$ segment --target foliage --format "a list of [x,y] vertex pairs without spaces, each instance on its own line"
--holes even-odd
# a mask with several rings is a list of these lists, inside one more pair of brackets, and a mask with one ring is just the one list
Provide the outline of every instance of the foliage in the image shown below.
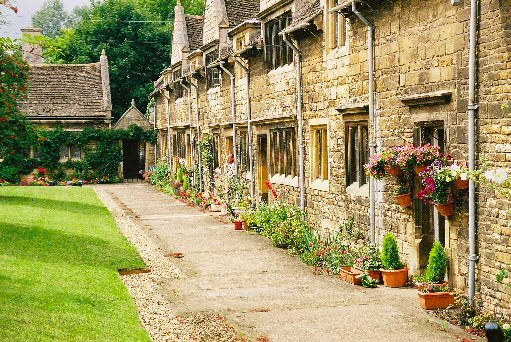
[[158,160],[154,171],[150,177],[149,176],[149,181],[151,185],[154,185],[160,188],[163,187],[166,183],[170,181],[170,165],[166,159],[162,158],[163,159]]
[[[504,284],[504,279],[511,279],[511,275],[509,271],[510,270],[502,269],[504,270],[500,270],[497,274],[497,282],[502,284],[503,282]],[[508,283],[506,286],[510,288],[511,288],[511,284]]]
[[389,270],[398,270],[403,268],[403,264],[400,259],[397,241],[393,233],[387,233],[384,238],[382,246],[381,258],[382,264],[384,269]]
[[169,23],[153,22],[159,19],[156,15],[148,12],[146,6],[142,5],[142,1],[128,0],[107,0],[99,2],[94,2],[89,9],[81,11],[80,16],[71,28],[62,30],[60,34],[54,39],[47,39],[44,44],[46,61],[50,63],[93,63],[97,62],[104,48],[109,58],[111,91],[112,95],[113,117],[118,119],[130,104],[133,98],[140,105],[143,113],[148,103],[148,96],[153,89],[153,81],[158,78],[160,73],[167,65],[169,51],[171,50],[171,39],[172,28]]
[[422,182],[425,188],[417,194],[418,198],[422,199],[427,203],[432,203],[436,205],[441,205],[446,204],[452,201],[452,190],[451,188],[453,183],[456,179],[457,175],[451,171],[450,165],[446,165],[449,161],[446,159],[442,160],[437,160],[430,165],[421,175],[423,178]]
[[430,252],[429,257],[428,264],[426,272],[426,280],[430,282],[437,283],[442,283],[445,279],[445,275],[447,271],[447,259],[444,248],[440,242],[436,241],[433,246]]
[[[0,157],[0,179],[15,183],[19,180],[19,175],[30,172],[34,167],[34,162],[29,156],[31,147],[34,143],[36,139],[34,130],[32,126],[28,121],[20,112],[19,103],[26,95],[26,87],[29,69],[27,64],[22,60],[21,53],[19,49],[13,51],[0,48]],[[16,47],[14,44],[9,47]]]
[[35,27],[41,28],[46,36],[53,38],[57,36],[62,28],[67,27],[70,21],[70,16],[64,9],[63,5],[62,0],[45,0],[45,1],[41,9],[35,13],[32,17],[32,25]]
[[426,282],[424,283],[420,283],[418,286],[418,290],[423,293],[432,293],[447,292],[451,292],[453,288],[450,288],[448,284],[435,284],[430,282]]
[[367,272],[364,272],[361,276],[360,274],[360,278],[362,282],[362,286],[366,288],[374,288],[378,287],[379,281],[379,280],[371,278]]
[[212,169],[213,161],[213,137],[209,135],[207,135],[203,140],[199,142],[200,146],[201,154],[201,159],[204,170],[205,171],[207,170],[210,174],[210,176],[213,171]]
[[127,340],[136,341],[151,341],[140,321],[133,300],[118,275],[118,269],[137,269],[145,266],[135,248],[124,238],[109,212],[90,188],[58,188],[48,189],[36,187],[5,187],[0,192],[0,249],[2,253],[0,260],[0,268],[5,276],[0,277],[0,341],[33,341],[37,340],[82,341],[92,340],[115,341]]
[[[149,12],[159,17],[160,20],[167,20],[174,17],[174,10],[177,0],[137,0],[139,6],[143,6]],[[185,13],[199,15],[203,15],[204,11],[205,1],[203,0],[189,0],[181,2],[185,10]]]
[[363,255],[355,260],[355,263],[357,267],[363,270],[367,270],[376,271],[380,270],[382,267],[382,265],[379,253],[376,247],[372,246],[371,245],[367,254]]

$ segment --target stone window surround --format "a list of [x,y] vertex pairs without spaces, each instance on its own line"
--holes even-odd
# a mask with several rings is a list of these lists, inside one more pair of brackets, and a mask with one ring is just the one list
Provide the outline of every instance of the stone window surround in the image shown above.
[[326,0],[327,4],[327,10],[324,11],[324,18],[325,28],[324,32],[325,48],[328,57],[332,57],[340,55],[344,56],[349,54],[350,44],[350,34],[351,30],[350,24],[350,20],[339,14],[343,18],[345,23],[345,27],[344,34],[345,44],[339,48],[339,46],[333,47],[332,36],[333,32],[332,17],[336,14],[329,13],[329,11],[333,2],[340,1],[338,0]]
[[[270,161],[269,164],[269,172],[271,176],[269,180],[272,184],[288,186],[296,188],[300,187],[299,186],[299,182],[298,175],[294,175],[276,174],[272,173]],[[294,126],[284,125],[286,126],[282,126],[271,128],[265,131],[267,132],[269,144],[268,157],[269,162],[272,157],[271,147],[272,142],[271,141],[271,134],[272,130],[277,129],[288,129],[295,128],[295,139],[296,137],[296,127]],[[295,149],[295,155],[297,152]],[[294,156],[297,158],[297,155]]]
[[[206,84],[207,82],[207,77],[208,79],[207,70],[207,61],[206,59],[208,55],[209,54],[216,51],[219,55],[219,46],[220,45],[216,44],[207,49],[203,50],[203,60],[206,71],[206,76],[205,74],[206,80]],[[209,86],[209,84],[207,84],[207,93],[209,94],[211,90],[215,90],[222,87],[222,72],[218,70],[219,74],[219,84],[214,86]]]
[[[293,5],[290,0],[289,3],[283,6],[278,5],[275,10],[264,14],[264,18],[260,18],[261,20],[261,35],[265,40],[266,34],[266,24],[271,21],[283,15],[287,12],[292,12]],[[293,67],[293,60],[291,60],[290,63],[278,67],[274,69],[268,69],[268,73],[271,73],[283,68],[287,68],[289,66]],[[265,50],[263,54],[266,54],[266,41],[264,41]],[[270,8],[266,10],[272,10]],[[269,6],[272,7],[274,6]],[[266,61],[266,56],[265,59]]]
[[[353,196],[360,197],[369,197],[369,182],[360,186],[358,181],[352,183],[348,185],[347,182],[347,176],[346,178],[346,193]],[[353,124],[368,123],[369,118],[367,113],[363,113],[361,110],[356,113],[351,114],[344,114],[343,117],[344,125],[345,129],[348,125]],[[348,161],[348,156],[346,151],[345,156],[345,169],[346,175],[348,171],[346,165]],[[345,147],[347,150],[347,142],[348,138],[346,135],[344,138]],[[346,129],[344,130],[346,133]]]
[[[311,141],[309,148],[311,157],[310,159],[312,163],[312,156],[314,155],[313,150],[314,148],[312,138],[312,133],[315,129],[320,128],[324,128],[326,125],[327,131],[327,141],[329,141],[329,137],[328,133],[330,132],[329,118],[318,118],[316,119],[310,119],[309,122]],[[330,169],[330,163],[328,163],[328,179],[325,180],[317,178],[318,179],[314,179],[313,174],[312,165],[310,165],[310,177],[311,181],[309,184],[309,188],[316,190],[327,192],[330,190],[329,178],[331,174]]]

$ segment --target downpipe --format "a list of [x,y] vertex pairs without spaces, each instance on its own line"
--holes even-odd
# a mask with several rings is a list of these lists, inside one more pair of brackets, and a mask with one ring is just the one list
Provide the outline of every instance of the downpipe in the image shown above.
[[197,148],[199,171],[199,182],[200,192],[204,191],[203,173],[202,162],[202,156],[201,145],[202,137],[200,119],[199,93],[198,81],[196,85],[194,83],[190,81],[191,86],[195,89],[196,95],[196,112],[197,134]]
[[[190,156],[190,167],[191,167],[194,160],[194,155],[195,153],[193,143],[193,126],[192,113],[191,92],[191,88],[186,85],[181,78],[180,82],[181,86],[185,88],[187,92],[188,96],[188,103],[189,125],[189,134]],[[197,182],[197,181],[195,172],[194,171],[193,182],[195,186]]]
[[247,101],[247,122],[248,128],[249,162],[250,184],[250,192],[252,200],[252,207],[254,210],[256,205],[255,190],[255,183],[254,166],[253,143],[252,113],[250,93],[251,74],[248,65],[243,64],[237,57],[234,57],[234,61],[245,71],[247,79],[246,95]]
[[302,53],[300,49],[292,42],[288,38],[286,33],[282,32],[281,34],[285,43],[294,51],[296,58],[296,71],[297,93],[297,114],[298,128],[299,150],[299,176],[300,198],[300,206],[301,210],[305,211],[305,168],[304,164],[305,152],[305,148],[303,132],[303,124],[302,101]]
[[[476,97],[476,78],[477,68],[476,64],[477,50],[478,0],[471,0],[470,31],[469,54],[469,87],[468,110],[468,148],[469,170],[471,173],[476,169],[475,160],[475,128],[476,112],[478,109],[478,105]],[[469,284],[469,302],[472,307],[474,303],[476,281],[476,264],[479,259],[477,252],[476,229],[477,231],[476,214],[476,183],[470,178],[469,185],[469,275],[468,280]]]
[[[170,113],[170,100],[171,102],[170,96],[165,95],[163,91],[160,90],[160,94],[166,99],[167,119],[168,120],[167,129],[167,139],[168,147],[167,145],[168,150],[168,154],[169,168],[172,174],[173,171],[172,158],[171,137]],[[170,95],[170,91],[168,91],[169,93]]]
[[223,61],[219,63],[219,67],[230,77],[231,87],[231,97],[232,103],[231,107],[232,113],[232,118],[233,140],[233,145],[234,169],[234,174],[238,176],[238,158],[237,154],[236,123],[236,112],[235,89],[235,77],[224,65]]

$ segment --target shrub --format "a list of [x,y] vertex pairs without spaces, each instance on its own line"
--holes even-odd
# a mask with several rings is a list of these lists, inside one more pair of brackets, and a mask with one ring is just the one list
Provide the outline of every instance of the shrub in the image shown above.
[[403,264],[400,259],[397,242],[395,237],[393,233],[389,233],[385,236],[382,247],[381,258],[382,264],[384,269],[389,270],[397,270],[403,268]]
[[440,283],[444,281],[447,268],[447,260],[444,248],[441,243],[438,241],[434,243],[434,244],[430,252],[428,264],[426,272],[426,280],[430,282],[436,283]]

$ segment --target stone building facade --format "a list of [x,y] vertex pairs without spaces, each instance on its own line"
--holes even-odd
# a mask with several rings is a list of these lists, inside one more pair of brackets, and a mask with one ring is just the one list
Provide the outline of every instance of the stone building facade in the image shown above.
[[[177,4],[171,65],[155,83],[156,126],[159,131],[158,156],[168,158],[181,157],[191,165],[197,160],[197,140],[209,134],[215,142],[215,167],[225,171],[225,161],[229,153],[236,154],[240,171],[250,179],[248,155],[253,155],[254,198],[267,198],[266,179],[273,183],[285,201],[301,205],[301,185],[303,180],[304,206],[319,230],[334,230],[349,216],[369,235],[371,224],[369,182],[362,169],[373,144],[376,150],[396,145],[433,143],[458,159],[468,159],[468,101],[470,1],[412,0],[355,2],[355,8],[374,25],[374,102],[370,100],[368,26],[355,15],[351,1],[269,0],[236,2],[227,0],[207,0],[204,18],[186,16],[181,6]],[[511,168],[511,118],[501,105],[511,100],[511,0],[480,0],[477,66],[478,104],[476,134],[478,166],[484,161],[492,167]],[[393,183],[375,182],[375,243],[380,245],[385,233],[391,231],[398,237],[400,249],[412,275],[425,269],[429,251],[434,241],[439,240],[444,244],[450,261],[449,280],[455,287],[466,289],[469,258],[467,193],[459,193],[455,217],[446,220],[416,200],[412,209],[402,209],[392,198]],[[498,269],[511,266],[511,202],[482,187],[477,191],[477,293],[482,296],[484,308],[511,315],[511,290],[495,281]],[[303,117],[303,143],[300,142],[300,110]],[[303,173],[300,166],[300,148],[303,152]]]

